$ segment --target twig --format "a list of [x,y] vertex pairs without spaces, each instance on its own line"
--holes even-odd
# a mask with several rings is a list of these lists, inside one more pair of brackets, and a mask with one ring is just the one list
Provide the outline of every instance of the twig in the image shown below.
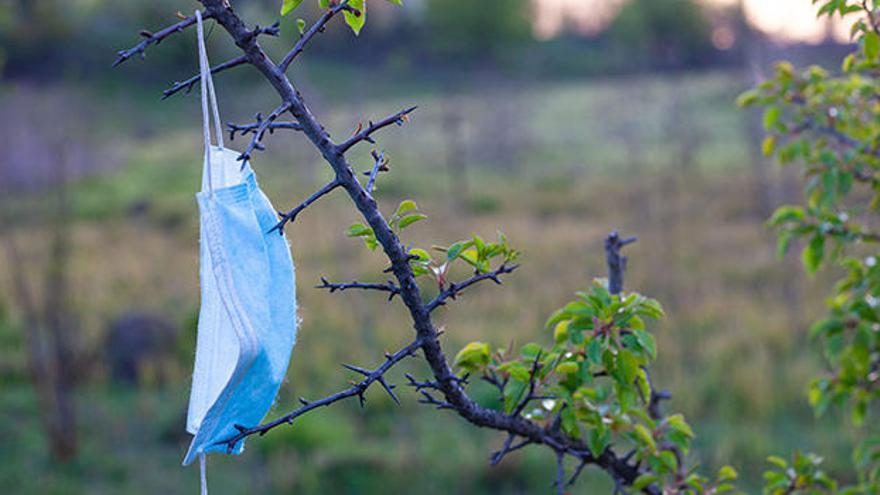
[[[163,91],[162,101],[174,95],[183,90],[188,94],[201,79],[201,74],[197,74],[183,81],[175,81],[171,87]],[[242,55],[231,59],[215,66],[211,68],[211,73],[215,74],[247,63],[247,58]]]
[[562,451],[556,451],[557,466],[557,470],[556,479],[554,485],[557,489],[558,495],[565,495],[565,471],[564,467],[565,453]]
[[[230,134],[230,140],[234,140],[236,134],[243,136],[256,132],[261,127],[261,122],[257,122],[241,125],[236,124],[232,122],[227,122],[226,126]],[[301,131],[302,127],[299,123],[291,121],[279,122],[276,121],[269,124],[267,128],[268,133],[273,134],[275,130],[282,129]]]
[[327,23],[338,13],[346,8],[348,0],[344,0],[335,6],[326,11],[300,38],[291,50],[284,57],[277,67],[282,72],[286,72],[289,66],[296,57],[302,52],[309,41],[317,34],[324,31]]
[[627,257],[620,255],[620,250],[627,245],[636,241],[636,237],[632,237],[625,239],[621,239],[617,231],[612,231],[606,239],[605,246],[608,267],[609,269],[609,292],[612,294],[618,294],[622,291],[623,285],[623,277],[626,269]]
[[244,162],[249,161],[252,155],[254,150],[263,150],[264,148],[261,143],[264,136],[270,125],[281,115],[290,109],[290,104],[285,102],[280,105],[269,114],[264,121],[260,113],[256,114],[256,119],[258,127],[253,131],[253,135],[248,145],[245,149],[239,156],[237,160]]
[[248,427],[235,425],[239,433],[228,439],[219,442],[215,445],[226,445],[228,453],[232,451],[239,442],[249,436],[256,434],[262,435],[271,430],[283,424],[292,424],[296,418],[319,407],[327,406],[348,398],[357,396],[362,404],[364,400],[364,393],[374,382],[379,382],[396,402],[397,399],[384,379],[384,374],[396,364],[405,358],[414,354],[422,345],[422,341],[418,339],[393,354],[386,355],[385,362],[374,370],[369,370],[349,365],[343,365],[348,369],[364,375],[364,379],[355,383],[350,387],[344,390],[315,401],[310,401],[300,398],[302,406],[287,414],[273,421],[258,426]]
[[[441,390],[441,385],[435,381],[418,381],[410,374],[406,372],[405,376],[408,380],[408,385],[414,388],[418,392],[424,389],[428,389]],[[467,373],[461,377],[454,377],[453,380],[461,386],[467,385],[470,374]]]
[[511,414],[512,416],[516,416],[520,415],[529,402],[537,398],[534,393],[536,386],[536,375],[540,367],[540,362],[541,353],[539,350],[533,361],[529,374],[529,386],[527,394],[517,406]]
[[361,129],[348,139],[337,147],[340,153],[344,153],[353,146],[358,143],[364,141],[374,144],[376,142],[372,139],[371,135],[381,129],[394,124],[399,125],[403,125],[408,119],[408,115],[417,109],[417,105],[409,108],[405,109],[376,123],[370,122],[366,128]]
[[337,180],[333,180],[312,195],[299,205],[286,213],[278,213],[281,217],[278,223],[269,230],[269,233],[276,231],[283,235],[283,230],[287,223],[294,221],[297,215],[310,205],[328,193],[341,186],[341,183]]
[[[142,31],[141,34],[144,38],[141,42],[129,49],[117,51],[117,58],[111,66],[116,67],[123,63],[135,55],[139,55],[143,59],[145,56],[145,51],[148,46],[152,44],[157,45],[170,36],[176,33],[180,32],[196,23],[196,16],[190,16],[157,32],[153,33]],[[212,17],[211,13],[205,13],[201,16],[205,19]]]
[[509,433],[501,449],[493,453],[490,459],[490,464],[494,466],[498,465],[506,455],[522,448],[532,443],[530,440],[526,439],[514,444],[513,442],[516,438],[516,434]]
[[451,284],[445,288],[430,302],[426,305],[426,309],[430,312],[434,310],[438,307],[446,304],[446,299],[454,299],[460,293],[467,288],[473,285],[486,280],[491,280],[500,286],[501,282],[500,275],[511,273],[519,267],[517,264],[511,265],[502,264],[499,268],[490,272],[475,275],[470,278],[463,281]]
[[418,401],[419,403],[433,405],[439,410],[449,409],[456,410],[455,406],[447,402],[436,399],[433,395],[424,390],[419,391],[423,398]]
[[588,463],[585,460],[581,459],[578,465],[573,474],[569,479],[566,486],[573,486],[577,480]]
[[314,288],[323,289],[327,289],[331,293],[338,291],[344,291],[349,289],[370,290],[389,292],[388,301],[392,300],[394,296],[399,295],[400,291],[399,287],[390,280],[384,284],[370,283],[363,283],[356,281],[345,283],[331,283],[325,278],[321,276],[321,285],[318,285]]
[[368,193],[372,194],[375,186],[376,177],[380,171],[388,171],[387,162],[384,151],[378,153],[374,150],[370,153],[374,159],[374,165],[369,173],[369,177],[367,185],[365,189]]

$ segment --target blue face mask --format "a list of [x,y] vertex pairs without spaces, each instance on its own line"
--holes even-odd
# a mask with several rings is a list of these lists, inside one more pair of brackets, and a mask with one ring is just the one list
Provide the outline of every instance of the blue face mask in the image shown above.
[[[208,452],[226,452],[230,450],[225,441],[239,434],[234,425],[255,426],[261,422],[272,405],[285,375],[296,336],[297,324],[293,264],[288,244],[283,235],[270,231],[277,222],[276,211],[259,188],[253,171],[248,164],[236,160],[238,153],[224,148],[215,94],[205,51],[201,16],[197,11],[199,39],[205,143],[206,148],[202,189],[197,195],[200,214],[200,264],[201,302],[194,373],[187,422],[187,431],[195,435],[183,462],[187,465]],[[215,121],[218,146],[210,146],[208,106],[209,95]],[[243,450],[243,440],[231,447],[231,452],[237,454]]]

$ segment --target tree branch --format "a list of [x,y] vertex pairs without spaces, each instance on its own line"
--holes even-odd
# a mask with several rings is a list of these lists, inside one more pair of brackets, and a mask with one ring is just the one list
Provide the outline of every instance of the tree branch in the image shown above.
[[374,144],[375,142],[370,135],[384,128],[394,124],[401,125],[408,121],[408,115],[417,109],[417,105],[403,110],[376,123],[369,122],[367,128],[360,129],[352,136],[347,140],[338,146],[338,152],[343,153],[358,143],[364,141]]
[[[226,126],[230,134],[230,140],[234,140],[236,133],[245,136],[251,133],[255,133],[262,125],[262,119],[260,114],[257,115],[261,117],[257,122],[241,125],[236,124],[232,122],[227,122]],[[281,122],[276,121],[269,124],[266,130],[272,135],[276,129],[285,129],[297,131],[301,131],[302,127],[299,123],[291,121]]]
[[327,289],[331,293],[338,291],[342,292],[349,289],[372,290],[387,292],[389,293],[388,301],[391,301],[395,295],[400,294],[400,288],[390,280],[384,284],[370,283],[363,283],[356,281],[345,283],[331,283],[325,278],[321,276],[321,285],[314,287],[320,289]]
[[370,172],[368,172],[369,177],[366,189],[368,193],[372,194],[375,186],[376,177],[380,171],[387,171],[388,169],[387,165],[388,161],[385,157],[385,153],[384,151],[377,153],[374,149],[371,153],[371,155],[374,159],[374,165]]
[[[163,95],[162,100],[166,99],[176,94],[181,91],[185,91],[185,93],[189,93],[193,88],[201,79],[201,74],[197,74],[183,81],[175,81],[171,87],[163,91]],[[238,56],[211,68],[211,73],[214,74],[248,63],[245,56]]]
[[511,453],[524,447],[532,443],[527,439],[521,441],[514,444],[513,442],[516,438],[516,434],[509,433],[501,449],[493,453],[490,459],[490,465],[495,466],[499,464],[507,454]]
[[249,161],[255,149],[263,151],[264,147],[261,143],[262,139],[272,123],[281,115],[290,109],[290,103],[284,102],[275,109],[264,120],[259,112],[256,116],[256,121],[257,127],[252,132],[253,135],[248,145],[237,159],[242,162]]
[[[111,66],[116,67],[123,63],[135,55],[139,55],[143,59],[145,56],[145,50],[150,45],[157,45],[170,36],[176,33],[180,32],[196,23],[196,16],[189,16],[180,21],[157,32],[153,33],[142,31],[141,34],[144,38],[141,42],[129,49],[125,50],[121,50],[117,52],[117,58]],[[204,20],[212,17],[208,12],[202,16]]]
[[334,179],[299,205],[291,210],[287,213],[281,215],[281,220],[268,232],[270,233],[277,230],[281,234],[283,235],[283,230],[287,223],[293,222],[298,214],[314,202],[335,189],[341,186],[341,184],[338,180]]
[[636,237],[632,237],[622,240],[617,232],[613,230],[606,239],[605,244],[606,256],[609,272],[609,292],[612,294],[618,294],[622,291],[624,274],[626,267],[627,257],[620,255],[620,250],[627,245],[636,241]]
[[289,51],[278,65],[278,69],[282,72],[286,72],[289,66],[296,57],[300,54],[311,39],[318,33],[323,32],[328,22],[338,13],[346,8],[348,0],[345,0],[326,11],[300,38],[291,50]]
[[344,390],[315,401],[308,401],[300,397],[300,401],[303,405],[295,410],[275,420],[255,427],[235,425],[239,433],[228,439],[218,442],[217,445],[226,445],[228,453],[232,451],[239,442],[249,436],[256,434],[263,435],[272,429],[284,424],[292,424],[296,418],[315,409],[333,404],[342,400],[357,396],[362,406],[365,401],[364,393],[374,382],[379,382],[398,404],[399,401],[392,391],[393,387],[386,382],[384,374],[404,358],[414,355],[421,346],[421,341],[417,339],[405,347],[393,354],[386,355],[385,362],[374,370],[368,370],[350,365],[342,365],[352,371],[364,375],[363,379]]
[[499,268],[490,272],[475,275],[461,282],[453,283],[444,289],[430,302],[426,305],[426,309],[430,312],[441,306],[445,305],[448,299],[454,299],[460,293],[467,288],[473,285],[486,280],[491,280],[497,284],[502,285],[500,275],[511,273],[519,267],[517,264],[511,265],[502,264]]

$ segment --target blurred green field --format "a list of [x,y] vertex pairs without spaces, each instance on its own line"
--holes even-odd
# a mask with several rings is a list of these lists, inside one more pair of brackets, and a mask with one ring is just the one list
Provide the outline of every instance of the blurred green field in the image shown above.
[[[405,241],[421,246],[445,245],[474,233],[491,238],[501,229],[522,252],[522,267],[500,287],[482,286],[437,313],[450,354],[469,340],[483,339],[498,347],[551,338],[542,321],[595,276],[604,276],[602,240],[611,228],[641,238],[631,249],[627,287],[660,299],[670,316],[655,327],[660,347],[655,381],[673,393],[672,409],[683,411],[698,433],[696,453],[707,471],[729,462],[743,473],[745,489],[755,492],[766,456],[800,448],[825,454],[831,471],[846,465],[851,434],[833,417],[814,422],[803,391],[821,363],[805,337],[805,326],[822,311],[823,283],[803,277],[797,263],[776,258],[773,235],[762,226],[770,205],[787,200],[800,187],[779,170],[756,161],[747,115],[734,108],[733,99],[748,84],[739,72],[694,73],[583,81],[477,81],[452,93],[423,92],[410,80],[372,90],[355,84],[360,74],[318,66],[306,74],[303,92],[338,140],[352,131],[359,119],[379,118],[411,103],[421,106],[408,126],[385,130],[378,145],[390,155],[392,173],[379,177],[378,199],[387,213],[403,198],[415,199],[430,219],[407,230]],[[10,288],[10,271],[0,268],[0,484],[11,493],[193,493],[197,488],[197,470],[179,467],[189,437],[183,432],[198,301],[196,190],[200,171],[200,124],[196,94],[159,104],[150,94],[120,88],[63,89],[93,111],[85,118],[96,130],[92,149],[110,171],[82,176],[70,189],[72,204],[66,218],[74,248],[70,275],[82,346],[95,357],[77,394],[82,454],[67,466],[50,462],[24,361],[25,345]],[[363,411],[351,402],[309,414],[291,426],[251,440],[241,458],[211,457],[208,472],[212,493],[550,493],[554,460],[549,452],[527,449],[491,469],[487,456],[504,440],[500,435],[476,430],[450,414],[417,404],[415,394],[401,390],[402,406],[396,406],[379,390],[372,390]],[[298,395],[311,398],[335,391],[354,377],[338,363],[373,365],[412,336],[403,307],[371,293],[328,294],[312,288],[322,275],[332,280],[382,281],[383,257],[344,235],[346,227],[359,218],[339,191],[306,210],[288,231],[296,262],[302,323],[288,380],[270,417],[296,407]],[[109,320],[131,307],[159,312],[181,326],[170,382],[124,388],[109,382],[99,352]],[[263,186],[279,209],[291,208],[330,179],[329,171],[300,135],[277,132],[253,162]],[[26,262],[36,269],[43,259],[49,224],[28,220],[46,207],[45,195],[17,194],[3,199],[4,234],[26,247]],[[274,106],[261,87],[219,84],[225,119],[241,122]],[[601,473],[591,473],[571,493],[609,494],[610,486]],[[19,87],[0,89],[4,101],[36,97]],[[415,359],[391,375],[402,388],[404,371],[426,374]],[[353,160],[364,169],[369,168],[368,146]],[[40,98],[61,88],[43,88]],[[491,401],[488,390],[474,393]]]

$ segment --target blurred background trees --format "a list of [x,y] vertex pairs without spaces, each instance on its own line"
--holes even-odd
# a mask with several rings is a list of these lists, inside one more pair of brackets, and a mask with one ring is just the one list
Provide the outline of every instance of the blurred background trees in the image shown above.
[[665,1],[645,0],[629,0],[623,7],[609,28],[609,40],[614,48],[623,51],[622,57],[635,66],[647,64],[647,68],[679,67],[695,65],[703,65],[710,61],[715,50],[711,43],[711,28],[703,8],[693,0],[669,0]]

